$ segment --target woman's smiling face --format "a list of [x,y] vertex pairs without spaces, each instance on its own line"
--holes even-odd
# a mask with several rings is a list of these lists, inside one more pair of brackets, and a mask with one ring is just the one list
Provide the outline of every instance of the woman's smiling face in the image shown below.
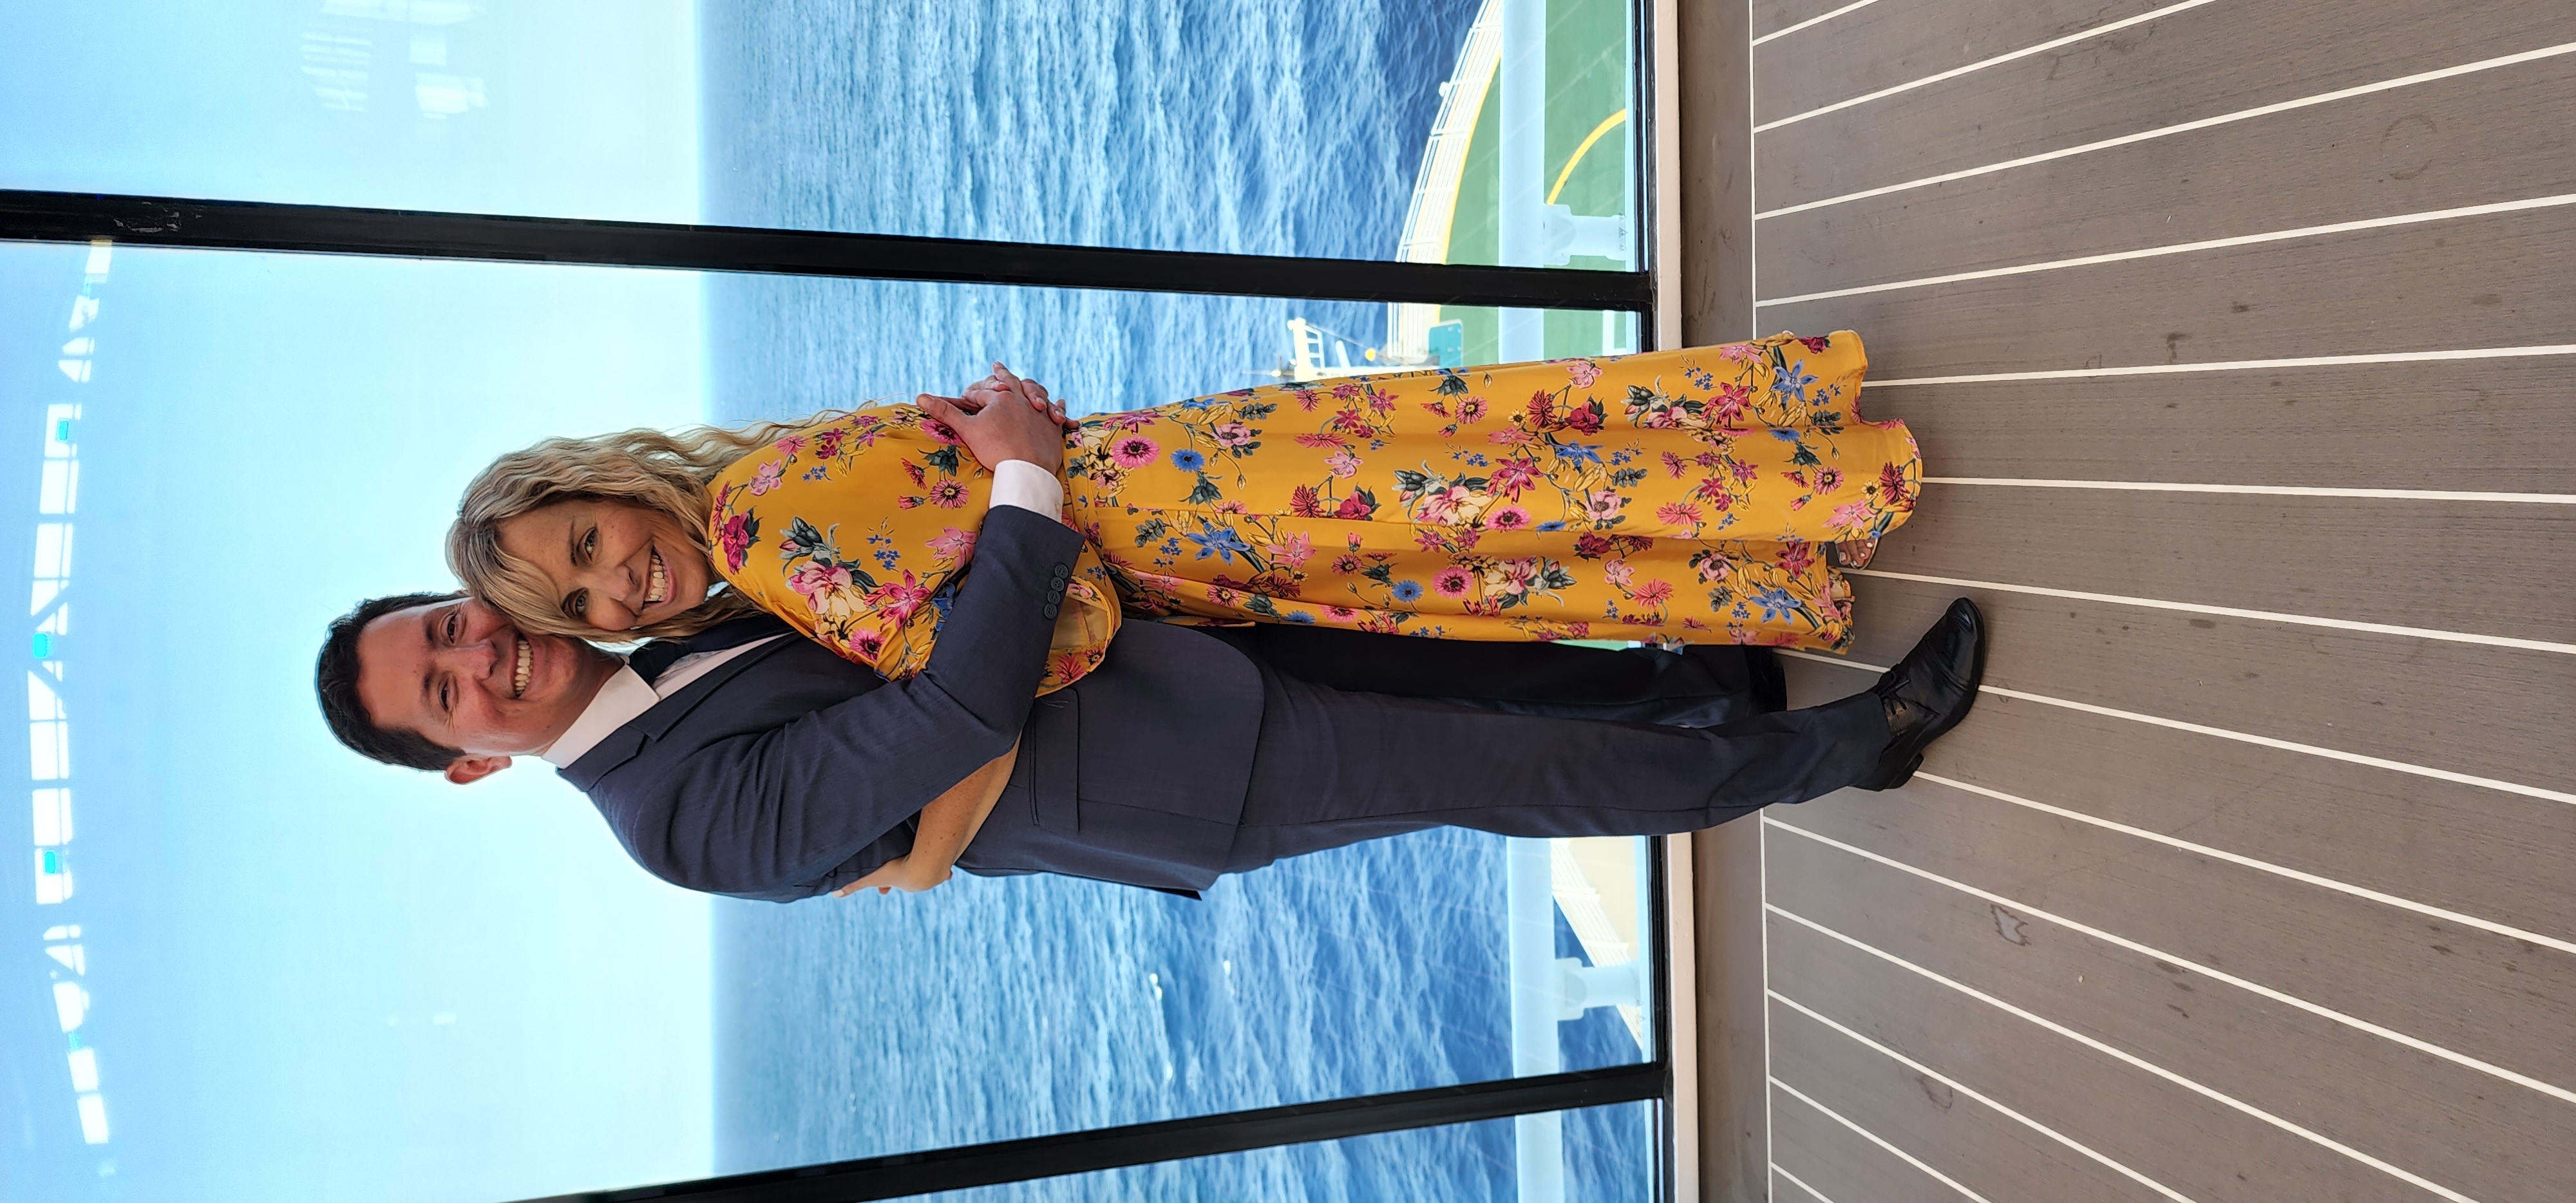
[[495,530],[502,550],[546,575],[564,615],[599,630],[619,634],[669,619],[701,604],[711,583],[709,560],[674,519],[658,511],[622,501],[580,499],[554,503],[503,521]]

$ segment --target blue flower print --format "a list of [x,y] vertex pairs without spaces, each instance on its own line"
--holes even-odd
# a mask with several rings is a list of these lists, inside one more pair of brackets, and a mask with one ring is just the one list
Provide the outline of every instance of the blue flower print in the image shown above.
[[1762,608],[1764,621],[1795,617],[1804,610],[1802,604],[1784,588],[1774,586],[1754,596],[1751,600]]
[[1807,401],[1806,388],[1817,381],[1816,377],[1805,372],[1803,359],[1797,363],[1780,371],[1777,375],[1774,386],[1777,391],[1803,403]]
[[1219,557],[1223,563],[1232,564],[1236,553],[1244,553],[1249,560],[1251,548],[1232,528],[1221,528],[1203,524],[1204,532],[1182,536],[1201,547],[1195,559],[1204,559],[1213,555]]
[[1175,450],[1171,455],[1171,461],[1176,469],[1187,472],[1196,472],[1204,468],[1205,458],[1201,452],[1190,449]]
[[1314,624],[1317,620],[1312,613],[1301,611],[1289,611],[1284,616],[1287,622],[1294,624]]
[[1404,580],[1395,583],[1392,587],[1392,595],[1397,602],[1410,603],[1419,599],[1423,593],[1423,587],[1418,581]]

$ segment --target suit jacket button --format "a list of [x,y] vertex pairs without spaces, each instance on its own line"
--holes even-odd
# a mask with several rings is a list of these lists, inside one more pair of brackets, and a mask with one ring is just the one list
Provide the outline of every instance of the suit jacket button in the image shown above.
[[1055,604],[1051,603],[1043,607],[1042,612],[1045,617],[1051,620],[1056,618],[1059,613],[1059,607]]

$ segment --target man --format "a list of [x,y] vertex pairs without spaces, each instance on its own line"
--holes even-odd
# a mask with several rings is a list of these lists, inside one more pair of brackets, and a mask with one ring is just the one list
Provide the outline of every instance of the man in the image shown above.
[[[1080,537],[1056,519],[1061,438],[1039,396],[968,410],[941,398],[922,399],[998,477],[971,571],[956,593],[929,665],[912,679],[890,683],[761,618],[639,651],[632,664],[573,640],[523,634],[473,600],[414,596],[371,602],[335,625],[317,670],[326,717],[353,750],[469,782],[541,754],[596,803],[627,850],[652,873],[688,888],[780,902],[877,883],[924,889],[955,866],[979,873],[1056,872],[1183,892],[1287,856],[1444,824],[1526,836],[1660,834],[1708,827],[1771,803],[1799,801],[1849,785],[1886,789],[1909,776],[1924,747],[1967,713],[1983,666],[1982,620],[1964,599],[1874,690],[1825,706],[1697,729],[1490,710],[1315,684],[1263,661],[1263,633],[1227,635],[1153,622],[1126,623],[1101,667],[1070,688],[1035,697],[1042,659]],[[1589,649],[1525,648],[1484,656],[1593,656]]]

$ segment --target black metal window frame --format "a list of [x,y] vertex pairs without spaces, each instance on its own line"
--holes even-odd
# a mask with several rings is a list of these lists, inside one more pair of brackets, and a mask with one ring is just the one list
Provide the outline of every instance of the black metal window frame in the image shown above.
[[[1319,300],[1621,311],[1636,315],[1639,349],[1655,350],[1657,283],[1652,273],[1182,252],[765,228],[609,221],[57,191],[0,190],[0,242],[91,243],[199,249],[576,265]],[[1311,1102],[649,1186],[565,1195],[525,1203],[616,1203],[663,1199],[691,1203],[856,1203],[1328,1140],[1629,1102],[1657,1101],[1656,1135],[1662,1152],[1673,1148],[1670,1007],[1654,1005],[1653,1057],[1633,1065]],[[1654,263],[1652,28],[1640,5],[1631,13],[1635,42],[1636,263]],[[1648,915],[1652,989],[1668,1001],[1669,925],[1664,839],[1651,840]],[[1673,1166],[1666,1155],[1657,1167],[1658,1195],[1671,1198]]]

